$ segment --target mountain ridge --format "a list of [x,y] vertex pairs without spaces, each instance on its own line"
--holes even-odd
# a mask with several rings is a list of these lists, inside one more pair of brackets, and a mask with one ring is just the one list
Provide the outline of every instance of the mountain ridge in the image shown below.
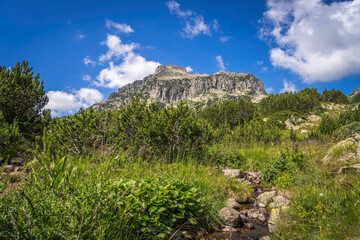
[[137,80],[118,89],[118,91],[110,94],[107,100],[93,105],[95,110],[100,110],[117,109],[120,104],[126,104],[130,101],[132,96],[138,96],[149,101],[159,102],[165,105],[182,100],[185,100],[196,107],[200,107],[205,105],[209,105],[216,101],[227,100],[235,100],[241,98],[248,98],[255,102],[259,101],[263,98],[267,96],[262,82],[251,73],[218,72],[212,75],[206,74],[191,73],[187,72],[185,68],[174,65],[159,65],[156,69],[154,73],[147,76],[141,80]]

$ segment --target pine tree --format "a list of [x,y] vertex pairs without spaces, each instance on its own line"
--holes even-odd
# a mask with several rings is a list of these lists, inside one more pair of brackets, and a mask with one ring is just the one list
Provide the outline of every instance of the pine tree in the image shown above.
[[[9,69],[4,66],[0,66],[0,110],[3,114],[4,118],[8,124],[12,124],[15,120],[18,122],[21,133],[28,139],[32,139],[42,131],[43,119],[42,117],[43,109],[48,102],[48,98],[45,94],[43,83],[44,82],[39,80],[40,76],[38,72],[34,77],[33,68],[28,66],[28,62],[24,61],[22,63],[18,63]],[[49,115],[49,111],[45,111],[45,115]]]

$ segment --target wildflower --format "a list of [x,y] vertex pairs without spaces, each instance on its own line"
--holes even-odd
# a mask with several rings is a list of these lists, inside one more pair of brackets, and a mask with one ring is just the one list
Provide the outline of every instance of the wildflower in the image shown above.
[[44,179],[45,177],[46,176],[41,176],[41,179]]
[[142,199],[140,200],[143,202],[146,200]]
[[98,158],[97,163],[100,164],[100,159],[99,160]]
[[71,211],[70,215],[74,215],[74,211]]
[[28,168],[27,167],[25,171],[27,174],[30,173],[30,169]]
[[320,193],[319,196],[322,197],[325,195],[322,193]]
[[59,196],[62,197],[65,195],[62,193],[60,193]]
[[25,193],[23,189],[20,194],[21,196],[25,196]]

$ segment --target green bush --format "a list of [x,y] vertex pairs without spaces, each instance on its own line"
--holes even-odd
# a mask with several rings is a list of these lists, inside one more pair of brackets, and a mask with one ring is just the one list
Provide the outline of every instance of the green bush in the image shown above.
[[323,93],[322,94],[322,101],[330,102],[338,104],[349,104],[349,101],[347,96],[339,90],[335,90],[335,89],[330,90],[324,89]]
[[281,93],[283,94],[270,95],[260,101],[259,105],[261,113],[265,115],[270,115],[275,112],[286,111],[291,111],[299,113],[306,113],[310,111],[314,108],[320,105],[319,101],[311,95],[306,94],[302,93]]
[[259,142],[268,143],[272,142],[272,143],[276,142],[280,139],[281,135],[281,131],[276,122],[269,121],[265,122],[259,119],[254,119],[241,125],[234,129],[231,134],[226,136],[230,141],[234,141],[238,143],[251,144]]
[[5,120],[3,116],[1,110],[0,112],[0,163],[1,163],[8,160],[8,159],[16,154],[22,148],[23,140],[22,134],[20,133],[18,125],[16,121],[15,120],[12,124],[8,124]]
[[199,115],[208,121],[212,126],[216,128],[224,124],[229,125],[232,129],[240,124],[244,123],[246,121],[253,119],[255,112],[255,106],[250,100],[240,99],[236,101],[229,100],[222,102],[218,102],[199,111]]

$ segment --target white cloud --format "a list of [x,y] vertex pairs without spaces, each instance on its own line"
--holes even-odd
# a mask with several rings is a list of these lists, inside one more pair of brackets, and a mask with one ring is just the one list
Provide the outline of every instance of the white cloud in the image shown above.
[[95,66],[97,63],[96,62],[91,60],[89,56],[86,56],[83,60],[85,65],[92,64],[90,65]]
[[183,28],[183,32],[180,34],[185,38],[189,38],[191,39],[200,34],[209,35],[211,35],[211,27],[216,31],[218,31],[220,26],[217,20],[215,19],[214,19],[212,24],[206,24],[202,15],[195,13],[197,12],[193,12],[190,10],[185,10],[185,11],[180,9],[180,4],[175,1],[171,1],[166,3],[167,6],[170,12],[170,13],[175,14],[179,17],[183,18],[185,21],[185,27]]
[[265,72],[269,69],[265,66],[263,66],[261,69],[262,72]]
[[220,56],[220,55],[216,57],[216,59],[218,62],[218,67],[221,69],[218,71],[222,72],[225,72],[226,68],[224,64],[222,56]]
[[342,78],[352,74],[360,74],[360,0],[337,2],[326,4],[320,0],[267,0],[268,11],[264,13],[264,26],[259,33],[263,39],[270,38],[278,45],[270,50],[270,57],[272,64],[276,67],[280,67],[288,69],[300,75],[306,83],[321,82],[326,82]]
[[89,75],[85,74],[82,79],[86,81],[89,81],[93,78]]
[[224,37],[220,37],[220,41],[222,42],[226,42],[232,38],[228,36],[222,36]]
[[202,33],[206,35],[210,35],[210,26],[206,24],[205,23],[203,17],[204,16],[199,15],[186,22],[186,26],[183,28],[184,32],[183,31],[182,36],[185,38],[189,38],[191,39],[198,35]]
[[61,91],[50,91],[46,94],[49,98],[49,101],[45,108],[51,110],[53,116],[57,116],[65,114],[69,114],[73,113],[80,108],[87,108],[93,104],[99,102],[103,99],[103,95],[99,91],[95,89],[85,88],[81,88],[81,89],[72,93],[68,93]]
[[191,16],[193,13],[189,10],[184,11],[180,9],[180,4],[174,1],[168,1],[170,2],[166,2],[166,4],[168,7],[171,13],[178,15],[180,17],[184,17]]
[[257,61],[256,60],[257,65],[261,66],[263,63],[263,61],[259,61],[261,60]]
[[297,92],[297,90],[296,86],[293,82],[289,81],[288,82],[285,78],[283,82],[284,85],[283,90],[282,88],[280,92],[282,93],[287,92]]
[[274,91],[273,87],[268,87],[270,88],[266,88],[265,91],[266,93],[270,94],[274,93]]
[[102,62],[110,60],[113,57],[120,57],[124,56],[128,53],[139,47],[139,44],[132,43],[130,44],[122,44],[121,40],[119,37],[114,35],[108,34],[107,39],[103,44],[105,44],[109,49],[106,54],[104,54],[100,55],[99,60],[100,61]]
[[76,36],[78,39],[83,39],[87,37],[80,31],[79,30]]
[[191,66],[188,66],[185,68],[187,72],[193,72],[193,68],[192,70]]
[[154,73],[156,67],[160,65],[160,63],[152,61],[148,61],[143,57],[132,52],[130,52],[125,55],[121,64],[116,65],[112,62],[109,63],[109,67],[105,69],[101,70],[101,71],[97,77],[97,81],[94,82],[95,85],[104,87],[113,88],[118,88],[134,81],[139,80],[150,74]]
[[131,33],[135,31],[131,28],[132,27],[126,24],[117,23],[111,20],[107,19],[106,20],[106,27],[109,29],[113,28],[117,30],[118,32],[127,33]]

